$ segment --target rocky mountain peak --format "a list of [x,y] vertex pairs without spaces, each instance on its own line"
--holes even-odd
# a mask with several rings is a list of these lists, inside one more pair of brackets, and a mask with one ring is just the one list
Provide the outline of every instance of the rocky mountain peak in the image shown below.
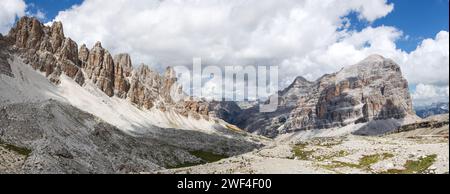
[[121,68],[125,77],[130,77],[132,73],[133,68],[131,58],[129,54],[125,53],[121,53],[114,56],[114,62],[116,65],[116,66]]
[[7,38],[13,41],[13,46],[18,52],[21,57],[35,69],[45,73],[48,78],[54,83],[58,84],[60,75],[63,73],[72,78],[81,85],[84,84],[84,76],[79,66],[78,51],[77,44],[72,40],[65,37],[63,31],[62,23],[58,22],[54,22],[51,27],[43,25],[38,19],[31,17],[22,17],[10,31]]
[[293,83],[298,84],[306,84],[313,83],[307,80],[307,79],[302,76],[297,76],[299,77],[296,77]]
[[8,36],[12,37],[15,41],[15,45],[20,48],[36,48],[39,44],[41,39],[44,34],[44,27],[36,18],[28,17],[24,17],[20,18],[18,22],[16,24],[10,31],[8,35]]
[[357,64],[373,64],[377,62],[382,62],[387,58],[385,58],[381,55],[377,54],[374,54],[370,55],[364,59],[360,62]]
[[[198,103],[191,101],[188,108],[181,110],[187,106],[184,101],[178,103],[173,100],[171,93],[184,98],[182,90],[176,82],[176,75],[174,69],[170,67],[166,69],[166,72],[162,75],[152,70],[147,66],[142,66],[136,70],[133,70],[131,55],[125,53],[112,56],[109,51],[102,46],[101,42],[96,42],[94,46],[89,50],[84,43],[79,49],[76,42],[64,35],[63,24],[60,22],[53,22],[51,26],[45,26],[38,19],[31,17],[22,17],[6,38],[11,40],[14,47],[22,58],[35,69],[45,73],[49,80],[56,84],[60,84],[60,77],[63,73],[73,79],[82,86],[88,81],[93,84],[102,91],[109,97],[118,96],[116,97],[127,99],[140,108],[150,109],[154,107],[164,110],[173,109],[178,112],[183,112],[184,115],[190,115],[190,113],[207,115],[207,109],[203,108],[196,108]],[[3,67],[0,69],[6,73],[7,67]]]
[[254,132],[271,137],[273,137],[281,133],[286,133],[301,130],[317,129],[337,127],[360,123],[367,123],[374,120],[399,119],[414,115],[411,99],[408,89],[408,84],[406,80],[402,75],[400,68],[393,60],[385,58],[379,55],[372,55],[362,61],[354,65],[343,68],[341,71],[323,76],[314,82],[310,82],[302,77],[297,77],[290,86],[279,92],[279,107],[276,112],[268,113],[260,113],[256,111],[257,107],[244,110],[237,116],[238,120],[234,124],[250,132]]
[[281,92],[282,95],[288,93],[289,93],[290,90],[301,88],[308,87],[315,83],[309,81],[305,78],[301,76],[299,76],[294,79],[294,80],[290,85]]
[[300,97],[307,94],[311,88],[311,86],[315,83],[309,81],[303,77],[299,76],[295,78],[295,80],[288,87],[283,90],[279,92],[279,100],[280,106],[287,106],[291,107],[296,105]]
[[169,66],[169,67],[166,68],[164,75],[165,78],[170,79],[176,79],[176,74],[174,68]]
[[86,45],[84,44],[80,47],[78,55],[80,63],[82,68],[86,68],[86,66],[89,56],[89,52],[90,52]]
[[94,45],[93,49],[94,48],[103,49],[102,44],[100,41],[97,41]]
[[50,40],[52,47],[53,51],[57,51],[58,49],[63,43],[65,39],[63,30],[63,26],[61,22],[55,22],[52,24],[51,31],[51,36]]

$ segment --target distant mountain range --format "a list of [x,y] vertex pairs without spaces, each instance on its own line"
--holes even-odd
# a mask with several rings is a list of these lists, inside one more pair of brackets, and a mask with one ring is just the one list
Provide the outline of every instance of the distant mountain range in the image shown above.
[[445,114],[449,113],[449,102],[442,102],[438,103],[434,103],[430,105],[427,105],[414,107],[415,110],[417,115],[422,118],[426,118],[432,116],[441,114]]

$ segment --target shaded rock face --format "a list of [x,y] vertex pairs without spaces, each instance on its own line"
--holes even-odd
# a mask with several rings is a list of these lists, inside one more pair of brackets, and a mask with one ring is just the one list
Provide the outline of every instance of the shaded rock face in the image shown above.
[[[144,65],[134,71],[131,58],[128,54],[118,54],[113,58],[109,51],[103,48],[100,42],[97,42],[92,49],[88,49],[84,44],[78,49],[77,43],[70,39],[65,37],[62,23],[58,22],[54,22],[51,27],[45,26],[36,19],[28,17],[23,17],[10,32],[8,36],[12,43],[14,49],[24,58],[24,62],[30,64],[34,69],[45,73],[49,80],[56,84],[60,84],[60,76],[64,74],[76,81],[79,85],[83,86],[87,80],[92,83],[109,97],[115,96],[120,98],[127,99],[140,108],[148,109],[155,108],[165,111],[171,110],[176,112],[185,116],[192,116],[195,118],[201,118],[208,115],[208,105],[204,102],[197,100],[190,99],[183,93],[182,88],[178,85],[174,70],[169,67],[163,75],[153,71]],[[2,65],[0,69],[3,74],[9,74],[10,70],[9,65]],[[0,61],[5,60],[3,56],[0,56]],[[174,96],[179,100],[174,100]]]
[[257,106],[242,111],[233,123],[246,130],[270,137],[274,137],[281,133],[286,133],[301,130],[305,130],[338,127],[356,123],[366,123],[373,120],[398,119],[402,119],[409,115],[414,115],[411,98],[408,89],[408,83],[403,77],[399,66],[393,61],[378,55],[373,55],[355,65],[347,67],[336,73],[329,75],[325,75],[314,82],[310,82],[301,77],[297,78],[289,87],[284,90],[279,92],[279,106],[277,112],[267,113],[259,113]]
[[0,74],[6,75],[10,77],[11,77],[15,76],[12,74],[11,67],[8,62],[9,54],[8,56],[7,50],[8,42],[5,37],[3,37],[0,33]]
[[213,101],[208,103],[209,108],[208,108],[211,113],[214,117],[220,118],[229,123],[236,123],[238,115],[241,114],[242,110],[235,102],[221,101]]

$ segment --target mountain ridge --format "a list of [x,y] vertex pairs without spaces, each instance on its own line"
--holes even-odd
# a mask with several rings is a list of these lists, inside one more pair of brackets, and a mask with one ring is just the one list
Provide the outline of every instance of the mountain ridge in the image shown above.
[[[278,93],[279,104],[277,112],[267,113],[259,113],[258,105],[242,111],[239,115],[240,120],[232,122],[244,130],[271,137],[275,137],[281,133],[287,133],[296,131],[338,127],[342,127],[351,124],[368,123],[374,120],[387,120],[392,119],[405,120],[401,122],[412,122],[418,119],[415,115],[412,105],[412,100],[408,90],[408,83],[401,73],[400,66],[390,59],[374,54],[354,65],[345,67],[336,73],[328,74],[312,82],[298,76],[291,85]],[[227,117],[222,120],[231,121]]]
[[[203,102],[191,98],[184,95],[181,88],[176,82],[176,78],[173,74],[173,69],[169,67],[163,75],[154,72],[144,64],[142,68],[134,69],[132,63],[131,57],[125,53],[119,54],[113,57],[108,50],[103,48],[100,42],[97,42],[92,49],[88,49],[84,43],[79,49],[76,42],[65,36],[63,30],[63,24],[60,22],[54,22],[51,27],[45,25],[41,23],[35,18],[25,17],[21,18],[6,37],[6,38],[23,59],[35,69],[45,73],[46,77],[55,84],[59,84],[61,74],[64,74],[71,78],[81,86],[87,81],[91,82],[95,85],[109,97],[117,96],[118,98],[127,99],[139,108],[148,109],[156,108],[162,111],[171,110],[175,111],[179,114],[188,117],[192,117],[196,119],[209,119],[208,114],[207,105]],[[176,95],[182,97],[181,102],[174,102],[171,95]]]
[[[22,17],[8,35],[0,37],[0,173],[140,173],[181,172],[192,169],[167,169],[211,162],[199,155],[215,155],[231,158],[218,162],[194,167],[194,172],[237,172],[297,172],[300,165],[300,172],[339,172],[321,166],[336,163],[335,159],[347,159],[346,153],[355,161],[365,157],[368,151],[372,154],[386,154],[377,152],[387,150],[397,155],[395,160],[411,159],[410,155],[425,150],[427,154],[439,154],[437,161],[439,172],[448,169],[448,143],[434,142],[431,149],[421,140],[382,138],[378,136],[387,134],[419,138],[423,135],[437,135],[448,140],[448,116],[439,122],[429,121],[416,122],[406,79],[402,75],[400,67],[393,61],[378,55],[372,55],[358,63],[331,74],[327,74],[312,82],[299,76],[286,88],[278,92],[279,105],[276,112],[260,113],[257,103],[207,102],[185,95],[179,86],[173,68],[168,67],[162,75],[145,65],[135,67],[129,54],[123,53],[113,55],[98,42],[90,49],[77,43],[64,35],[62,22],[55,22],[50,26],[46,26],[34,18]],[[393,168],[388,166],[375,171],[365,168],[359,172],[382,172]],[[184,100],[175,101],[173,95]],[[398,149],[398,142],[405,146]],[[326,146],[329,152],[322,152]],[[408,134],[398,134],[401,130]],[[381,146],[379,141],[387,143]],[[302,150],[307,147],[314,150]]]

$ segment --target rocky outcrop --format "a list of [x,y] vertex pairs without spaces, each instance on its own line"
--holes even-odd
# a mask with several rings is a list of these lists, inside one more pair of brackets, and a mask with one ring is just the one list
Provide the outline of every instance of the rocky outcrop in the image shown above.
[[[339,72],[325,77],[317,82],[317,91],[310,95],[315,98],[301,98],[297,107],[291,114],[289,119],[281,130],[324,128],[344,126],[352,123],[367,122],[372,120],[399,119],[414,114],[411,98],[408,89],[408,83],[403,77],[399,66],[393,61],[378,55],[372,55],[361,62],[355,65],[345,68]],[[316,105],[313,107],[308,107],[308,105]]]
[[279,99],[279,105],[282,106],[288,107],[292,107],[296,106],[298,101],[300,98],[304,97],[312,91],[313,87],[312,87],[314,83],[307,80],[303,77],[299,76],[294,80],[292,84],[283,90],[278,93]]
[[102,47],[101,43],[97,42],[94,47],[90,50],[88,58],[85,69],[86,75],[96,86],[106,94],[111,97],[114,95],[114,83],[115,67],[113,59],[110,53]]
[[[147,109],[155,108],[163,111],[167,111],[171,110],[185,116],[192,116],[195,118],[201,118],[208,115],[208,105],[204,102],[188,98],[183,92],[181,86],[177,84],[177,80],[173,68],[169,67],[163,75],[153,71],[149,67],[144,65],[134,71],[133,68],[131,58],[128,54],[118,54],[113,58],[109,51],[102,47],[101,43],[97,42],[92,49],[88,49],[84,44],[78,49],[76,42],[64,36],[63,25],[59,22],[55,22],[50,26],[46,26],[41,23],[35,18],[23,17],[11,31],[8,36],[13,40],[13,44],[25,61],[35,69],[45,73],[49,80],[56,84],[60,84],[60,76],[63,74],[71,78],[82,86],[87,80],[110,97],[116,96],[120,98],[127,99],[140,108]],[[1,67],[2,72],[8,72],[8,67]]]
[[15,45],[20,48],[35,48],[33,49],[39,48],[41,44],[43,41],[42,40],[45,34],[44,30],[44,26],[36,19],[33,18],[23,17],[18,22],[15,27],[10,31],[9,36],[13,37],[15,41]]
[[63,29],[63,26],[61,22],[54,22],[51,27],[51,34],[50,41],[53,52],[56,52],[61,46],[65,40]]
[[87,62],[88,62],[89,54],[89,50],[85,44],[83,44],[80,48],[78,54],[79,60],[82,68],[86,68]]
[[160,75],[156,72],[152,71],[149,67],[145,65],[141,65],[137,70],[133,72],[130,85],[130,89],[128,93],[128,96],[131,102],[142,108],[149,109],[154,107],[156,99],[158,98],[159,88],[161,81]]
[[114,71],[114,94],[119,97],[122,98],[126,98],[130,85],[127,79],[131,77],[132,69],[132,65],[130,56],[127,54],[119,54],[114,57],[114,62],[115,66]]
[[210,101],[208,105],[208,111],[209,109],[211,115],[214,117],[220,118],[229,123],[236,123],[238,115],[241,114],[242,110],[235,102],[225,101]]
[[8,62],[9,55],[7,53],[7,47],[9,43],[8,42],[5,37],[3,37],[0,33],[0,74],[6,75],[10,77],[11,77],[15,76],[12,74],[11,67]]
[[131,58],[129,54],[125,53],[121,53],[114,56],[114,62],[118,68],[119,67],[120,67],[124,77],[130,77],[132,74],[133,68]]
[[62,23],[55,21],[51,27],[45,26],[35,18],[26,17],[22,17],[18,22],[14,28],[12,28],[8,35],[8,38],[12,39],[15,47],[19,52],[21,57],[35,69],[45,73],[48,78],[54,83],[58,84],[60,82],[59,77],[62,73],[75,80],[78,84],[83,85],[85,80],[79,65],[78,52],[77,44],[69,38],[65,38],[63,30]]
[[320,129],[325,128],[340,127],[351,124],[360,123],[365,123],[374,120],[397,119],[401,119],[414,114],[413,110],[407,82],[403,77],[399,66],[393,61],[378,55],[373,55],[355,65],[347,67],[336,73],[324,76],[313,82],[311,82],[299,76],[289,87],[284,90],[279,92],[279,106],[276,112],[266,113],[260,113],[257,106],[243,111],[235,122],[238,126],[251,132],[256,132],[265,136],[274,137],[281,133],[286,133],[301,130]]

